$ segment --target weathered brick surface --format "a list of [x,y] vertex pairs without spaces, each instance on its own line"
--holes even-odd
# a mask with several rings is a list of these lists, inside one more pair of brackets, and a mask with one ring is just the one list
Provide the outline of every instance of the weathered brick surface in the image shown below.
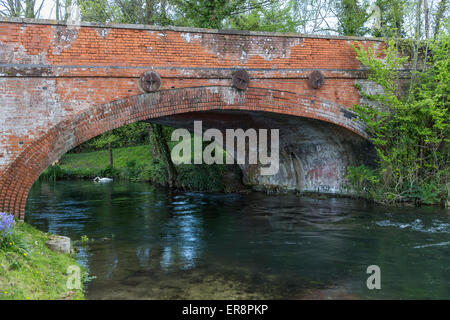
[[[47,166],[73,147],[103,132],[135,121],[175,114],[216,109],[230,109],[264,111],[318,119],[338,125],[363,136],[364,132],[358,123],[348,118],[344,111],[360,100],[354,83],[365,78],[365,74],[355,56],[351,44],[357,42],[378,48],[384,45],[382,41],[351,38],[330,38],[295,35],[245,33],[194,29],[167,29],[144,26],[93,26],[69,27],[49,21],[22,21],[1,19],[0,24],[0,211],[12,212],[23,218],[28,189],[39,175]],[[141,95],[137,83],[140,73],[153,69],[161,75],[162,87],[159,93]],[[247,69],[252,78],[249,90],[240,93],[230,87],[232,74],[238,67]],[[316,91],[306,86],[306,79],[313,69],[320,69],[325,75],[325,85]]]

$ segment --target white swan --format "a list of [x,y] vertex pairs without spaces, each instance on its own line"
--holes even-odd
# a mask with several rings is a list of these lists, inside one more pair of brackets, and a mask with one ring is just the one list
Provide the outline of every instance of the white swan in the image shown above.
[[93,181],[101,183],[108,183],[113,181],[113,179],[109,178],[105,178],[95,177]]

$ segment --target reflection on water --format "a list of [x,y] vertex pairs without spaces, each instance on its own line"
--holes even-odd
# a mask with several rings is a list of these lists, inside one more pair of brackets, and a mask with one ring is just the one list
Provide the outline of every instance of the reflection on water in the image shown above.
[[[101,185],[85,181],[36,183],[30,192],[27,207],[26,221],[42,230],[79,239],[84,235],[96,240],[85,247],[80,247],[79,261],[90,269],[90,274],[98,277],[88,284],[87,297],[91,299],[340,299],[374,299],[450,298],[450,216],[448,211],[435,208],[384,208],[349,199],[331,199],[321,200],[288,195],[272,196],[256,193],[246,195],[176,192],[146,184],[117,182]],[[366,268],[374,264],[380,266],[382,290],[368,290]]]

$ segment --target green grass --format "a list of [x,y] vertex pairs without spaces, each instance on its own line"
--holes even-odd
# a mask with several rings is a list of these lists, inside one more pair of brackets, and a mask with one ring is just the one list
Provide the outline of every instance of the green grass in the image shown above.
[[[59,165],[49,167],[41,174],[40,179],[45,180],[74,179],[92,179],[97,176],[103,177],[106,176],[120,179],[138,181],[150,181],[155,180],[155,175],[159,174],[161,170],[152,158],[152,155],[148,146],[142,145],[140,146],[126,147],[113,149],[114,166],[112,168],[108,167],[108,151],[105,150],[81,153],[66,153],[61,159]],[[164,181],[164,176],[158,180]],[[147,173],[153,171],[153,175]]]
[[[67,281],[69,276],[67,272],[69,266],[79,266],[75,259],[72,255],[56,253],[47,248],[45,244],[48,238],[47,234],[42,232],[23,222],[16,222],[11,239],[7,241],[2,241],[0,248],[0,300],[10,299],[13,300],[27,300],[84,299],[83,289],[67,289]],[[87,274],[84,269],[80,267],[82,273],[86,278]],[[6,240],[1,235],[0,240]]]
[[[60,167],[63,169],[67,169],[71,170],[75,169],[84,170],[92,170],[92,172],[97,172],[108,166],[108,151],[106,150],[82,153],[70,153],[66,154],[62,157]],[[113,149],[113,155],[114,167],[118,169],[127,169],[127,164],[130,160],[134,160],[137,166],[146,166],[152,158],[149,145],[140,145],[142,146],[137,146]]]

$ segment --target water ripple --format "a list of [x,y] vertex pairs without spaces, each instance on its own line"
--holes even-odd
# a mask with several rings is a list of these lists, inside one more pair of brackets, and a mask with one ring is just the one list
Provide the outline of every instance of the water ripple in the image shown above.
[[450,241],[446,241],[448,242],[443,242],[432,244],[422,245],[416,246],[413,248],[424,248],[429,247],[442,246],[446,246],[450,244]]
[[402,229],[409,229],[415,231],[427,233],[450,233],[450,224],[439,221],[433,221],[431,226],[425,226],[421,219],[417,219],[410,223],[402,222],[396,222],[389,220],[377,221],[376,224],[381,227],[396,227]]

